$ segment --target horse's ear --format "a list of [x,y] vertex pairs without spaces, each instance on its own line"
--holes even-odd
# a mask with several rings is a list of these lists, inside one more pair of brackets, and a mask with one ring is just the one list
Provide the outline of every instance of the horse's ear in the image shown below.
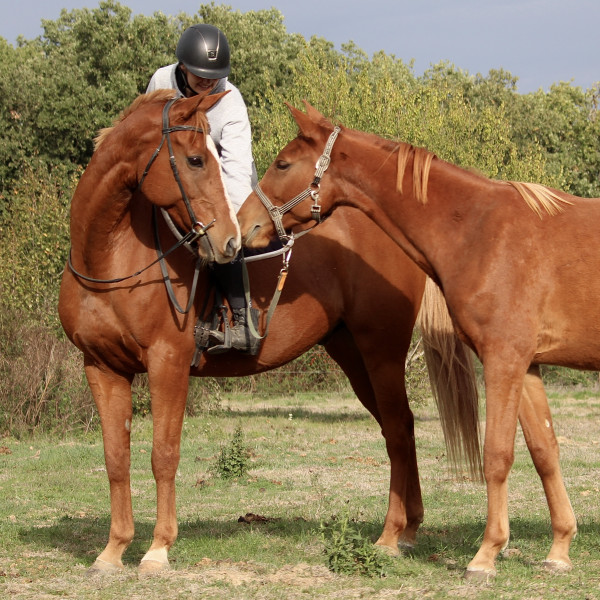
[[193,114],[200,110],[204,112],[208,111],[213,106],[224,96],[229,93],[229,91],[222,92],[201,97],[194,96],[190,98],[184,98],[174,106],[180,108],[179,118],[184,121],[189,120]]
[[305,107],[307,115],[316,123],[325,122],[329,121],[315,108],[307,101],[303,99],[303,103]]
[[213,106],[223,97],[228,94],[230,90],[226,90],[228,91],[221,92],[214,94],[212,94],[202,97],[200,101],[197,106],[199,108],[205,112]]
[[[285,103],[299,127],[301,133],[304,137],[311,138],[318,137],[321,130],[321,128],[318,123],[313,119],[311,114],[305,113],[286,102]],[[324,119],[316,109],[312,109],[318,114]]]

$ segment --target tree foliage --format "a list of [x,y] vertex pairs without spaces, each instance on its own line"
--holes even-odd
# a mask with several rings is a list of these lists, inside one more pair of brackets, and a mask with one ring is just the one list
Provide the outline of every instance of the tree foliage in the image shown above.
[[45,324],[59,333],[56,304],[61,273],[68,251],[68,206],[75,183],[91,157],[93,139],[99,129],[106,126],[145,89],[152,74],[158,67],[175,62],[175,47],[182,30],[196,22],[211,22],[226,31],[232,50],[232,80],[246,99],[253,128],[254,152],[260,175],[282,146],[295,135],[295,126],[283,101],[299,106],[305,99],[330,118],[345,125],[426,147],[442,158],[495,178],[537,181],[583,196],[600,197],[600,120],[598,116],[600,84],[588,91],[562,82],[551,89],[523,95],[517,92],[517,77],[499,68],[475,77],[445,61],[416,76],[412,64],[380,51],[370,57],[352,42],[338,50],[326,39],[287,33],[281,12],[276,9],[241,12],[215,2],[201,5],[196,14],[134,16],[128,7],[114,0],[101,0],[95,9],[62,10],[59,19],[42,21],[43,34],[31,41],[20,37],[15,47],[0,37],[0,209],[0,309],[6,314],[18,306],[19,318]]

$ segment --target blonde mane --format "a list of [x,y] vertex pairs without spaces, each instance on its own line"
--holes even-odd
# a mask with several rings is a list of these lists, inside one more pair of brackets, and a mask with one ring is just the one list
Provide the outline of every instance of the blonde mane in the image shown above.
[[[400,143],[398,150],[398,160],[396,189],[401,194],[403,190],[403,180],[409,158],[413,154],[413,193],[417,201],[423,204],[427,203],[427,187],[431,165],[436,155],[423,148],[419,148],[405,143]],[[565,210],[563,205],[572,205],[573,203],[557,194],[547,187],[540,184],[511,181],[505,182],[514,187],[532,210],[541,218],[544,213],[553,216]]]
[[547,187],[540,184],[511,181],[506,182],[513,186],[523,198],[527,204],[541,219],[543,216],[544,212],[552,216],[564,211],[564,205],[572,205],[572,202],[560,196]]
[[411,153],[414,155],[413,166],[413,193],[416,199],[424,205],[427,201],[427,188],[431,163],[436,156],[432,153],[423,148],[419,148],[405,143],[401,143],[398,150],[397,183],[397,191],[402,194],[403,186],[403,180],[407,164]]

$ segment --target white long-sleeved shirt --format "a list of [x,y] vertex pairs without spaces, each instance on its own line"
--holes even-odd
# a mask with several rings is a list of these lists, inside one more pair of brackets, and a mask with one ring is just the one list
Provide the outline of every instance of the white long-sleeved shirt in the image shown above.
[[[246,106],[239,90],[224,77],[211,93],[230,91],[206,113],[211,130],[210,134],[219,152],[226,191],[234,207],[237,212],[256,184],[257,178],[251,147],[251,130]],[[158,69],[151,78],[146,91],[148,93],[160,89],[173,89],[181,96],[185,95],[177,86],[176,73],[177,63]]]

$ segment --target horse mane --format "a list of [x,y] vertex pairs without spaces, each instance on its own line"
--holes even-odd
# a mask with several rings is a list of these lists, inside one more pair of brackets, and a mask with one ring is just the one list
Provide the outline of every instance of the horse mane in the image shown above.
[[[415,147],[406,143],[400,143],[398,149],[397,183],[396,188],[400,194],[403,189],[403,180],[409,158],[413,154],[413,193],[417,201],[423,204],[427,203],[427,187],[431,165],[436,155],[423,148]],[[570,201],[560,196],[549,188],[541,184],[512,181],[505,181],[514,187],[532,210],[541,218],[544,213],[553,216],[563,211],[565,205],[573,205]]]
[[94,139],[94,151],[96,151],[118,124],[124,120],[139,108],[148,104],[155,103],[165,103],[175,96],[175,90],[169,89],[160,89],[150,93],[139,95],[129,106],[122,111],[109,127],[102,128]]
[[543,216],[544,212],[552,216],[564,211],[564,205],[572,205],[572,202],[560,196],[547,187],[540,184],[511,181],[506,182],[513,186],[519,193],[528,205],[541,219]]
[[413,193],[416,199],[424,205],[427,201],[427,188],[431,163],[436,156],[424,148],[416,147],[406,143],[400,143],[398,150],[397,183],[397,191],[402,194],[403,186],[403,179],[410,154],[414,154],[413,167]]

